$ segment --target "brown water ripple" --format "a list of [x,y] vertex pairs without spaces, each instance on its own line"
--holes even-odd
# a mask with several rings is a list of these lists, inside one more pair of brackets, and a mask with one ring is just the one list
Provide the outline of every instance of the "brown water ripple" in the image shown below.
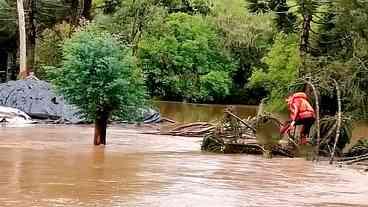
[[244,155],[218,155],[200,152],[200,138],[192,138],[146,135],[140,134],[137,130],[115,127],[109,129],[107,147],[92,147],[93,128],[86,126],[40,126],[28,128],[0,128],[0,206],[159,206],[277,206],[368,206],[368,176],[357,171],[347,168],[339,168],[322,163],[315,163],[299,159],[277,158],[268,160],[261,157]]

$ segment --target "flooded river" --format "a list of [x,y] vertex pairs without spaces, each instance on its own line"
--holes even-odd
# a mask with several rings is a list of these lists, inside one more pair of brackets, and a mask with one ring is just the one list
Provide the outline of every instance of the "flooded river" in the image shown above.
[[[189,207],[194,206],[207,207],[258,206],[262,207],[273,206],[324,206],[352,206],[359,207],[368,206],[368,176],[356,170],[331,166],[324,163],[315,163],[299,159],[278,158],[270,159],[247,155],[219,155],[200,152],[200,138],[161,136],[140,134],[140,129],[113,126],[108,129],[107,147],[92,146],[93,134],[91,126],[44,126],[0,128],[0,206],[28,207],[33,206],[69,206],[73,207],[86,206],[140,206]],[[180,113],[179,108],[175,113]]]

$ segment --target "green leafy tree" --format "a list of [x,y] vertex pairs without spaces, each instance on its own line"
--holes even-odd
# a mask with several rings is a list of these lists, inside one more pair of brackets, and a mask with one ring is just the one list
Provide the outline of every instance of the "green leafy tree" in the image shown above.
[[199,14],[206,15],[210,14],[213,8],[213,4],[212,4],[211,0],[155,0],[156,4],[163,6],[167,9],[169,13],[174,13],[181,12],[190,14],[194,15],[195,14]]
[[296,15],[291,12],[287,0],[246,0],[247,2],[247,7],[250,12],[255,13],[262,13],[273,12],[275,13],[275,17],[274,19],[276,23],[278,30],[286,33],[290,33],[294,31],[295,29],[296,19],[297,21]]
[[[150,28],[152,24],[156,19],[163,20],[167,13],[165,9],[156,4],[153,0],[129,0],[120,2],[112,1],[116,4],[113,8],[109,8],[111,11],[98,14],[94,20],[96,24],[101,30],[105,30],[113,34],[119,38],[122,42],[133,47],[133,53],[135,53],[137,45],[145,31]],[[111,1],[108,0],[104,3]]]
[[119,46],[119,42],[114,39],[110,34],[102,32],[95,32],[92,30],[78,32],[69,40],[65,42],[63,49],[63,56],[62,67],[53,70],[52,78],[52,82],[70,103],[79,106],[82,114],[87,118],[95,121],[94,145],[106,144],[106,133],[107,123],[112,114],[122,117],[126,116],[129,112],[141,106],[144,102],[145,92],[144,81],[132,57],[130,48]]
[[315,31],[311,34],[311,43],[312,51],[311,56],[307,59],[308,67],[309,67],[316,85],[320,88],[322,114],[335,115],[337,110],[336,101],[336,93],[332,79],[336,80],[339,84],[343,99],[342,107],[345,114],[352,114],[354,118],[361,118],[366,119],[368,116],[368,83],[366,65],[368,58],[368,30],[366,24],[368,20],[368,2],[364,1],[339,0],[319,5],[313,19],[312,29]]
[[253,88],[264,88],[268,91],[270,95],[269,106],[271,110],[281,110],[285,108],[284,99],[288,92],[289,87],[291,83],[295,81],[297,77],[297,70],[300,63],[300,59],[298,49],[298,39],[296,35],[290,35],[288,36],[282,33],[281,33],[276,36],[274,45],[272,47],[269,53],[264,57],[263,62],[267,65],[268,69],[255,69],[250,79],[250,83]]
[[259,14],[255,15],[251,14],[242,14],[234,12],[229,12],[229,14],[223,14],[212,18],[216,25],[221,35],[220,37],[224,43],[225,47],[229,50],[231,55],[238,63],[236,69],[232,74],[232,78],[233,86],[228,97],[231,101],[245,103],[253,103],[253,104],[262,98],[262,94],[256,94],[257,91],[248,89],[248,80],[254,67],[263,68],[266,66],[261,60],[267,53],[272,44],[276,30],[271,14]]
[[[153,27],[145,36],[139,44],[138,54],[143,70],[146,75],[146,81],[151,95],[169,99],[184,100],[195,102],[202,101],[211,101],[215,97],[219,98],[228,95],[231,81],[231,74],[235,67],[235,61],[231,59],[222,46],[214,27],[200,16],[192,16],[182,13],[176,13],[168,16],[164,22],[156,22],[157,27]],[[208,83],[212,81],[217,81],[221,82],[220,92],[216,88],[216,83]],[[220,80],[215,80],[214,76],[218,77]]]

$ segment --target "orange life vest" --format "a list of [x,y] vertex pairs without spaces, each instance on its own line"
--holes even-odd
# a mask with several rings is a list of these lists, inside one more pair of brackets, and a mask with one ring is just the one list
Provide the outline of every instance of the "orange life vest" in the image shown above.
[[313,108],[309,102],[308,103],[308,98],[306,94],[303,92],[297,92],[288,98],[288,107],[291,113],[290,116],[291,119],[295,121],[298,120],[309,118],[315,118],[315,112]]

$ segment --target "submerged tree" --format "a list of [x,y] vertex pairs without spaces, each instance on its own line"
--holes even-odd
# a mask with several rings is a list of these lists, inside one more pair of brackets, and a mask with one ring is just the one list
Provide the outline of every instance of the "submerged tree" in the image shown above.
[[112,114],[122,117],[128,115],[128,113],[143,105],[145,94],[145,88],[143,82],[142,74],[135,65],[131,53],[131,49],[119,46],[119,42],[113,38],[109,33],[100,32],[86,31],[77,33],[69,40],[64,43],[62,67],[52,70],[52,80],[56,87],[70,103],[79,107],[83,115],[88,119],[95,121],[94,145],[106,144],[106,130],[108,121]]

